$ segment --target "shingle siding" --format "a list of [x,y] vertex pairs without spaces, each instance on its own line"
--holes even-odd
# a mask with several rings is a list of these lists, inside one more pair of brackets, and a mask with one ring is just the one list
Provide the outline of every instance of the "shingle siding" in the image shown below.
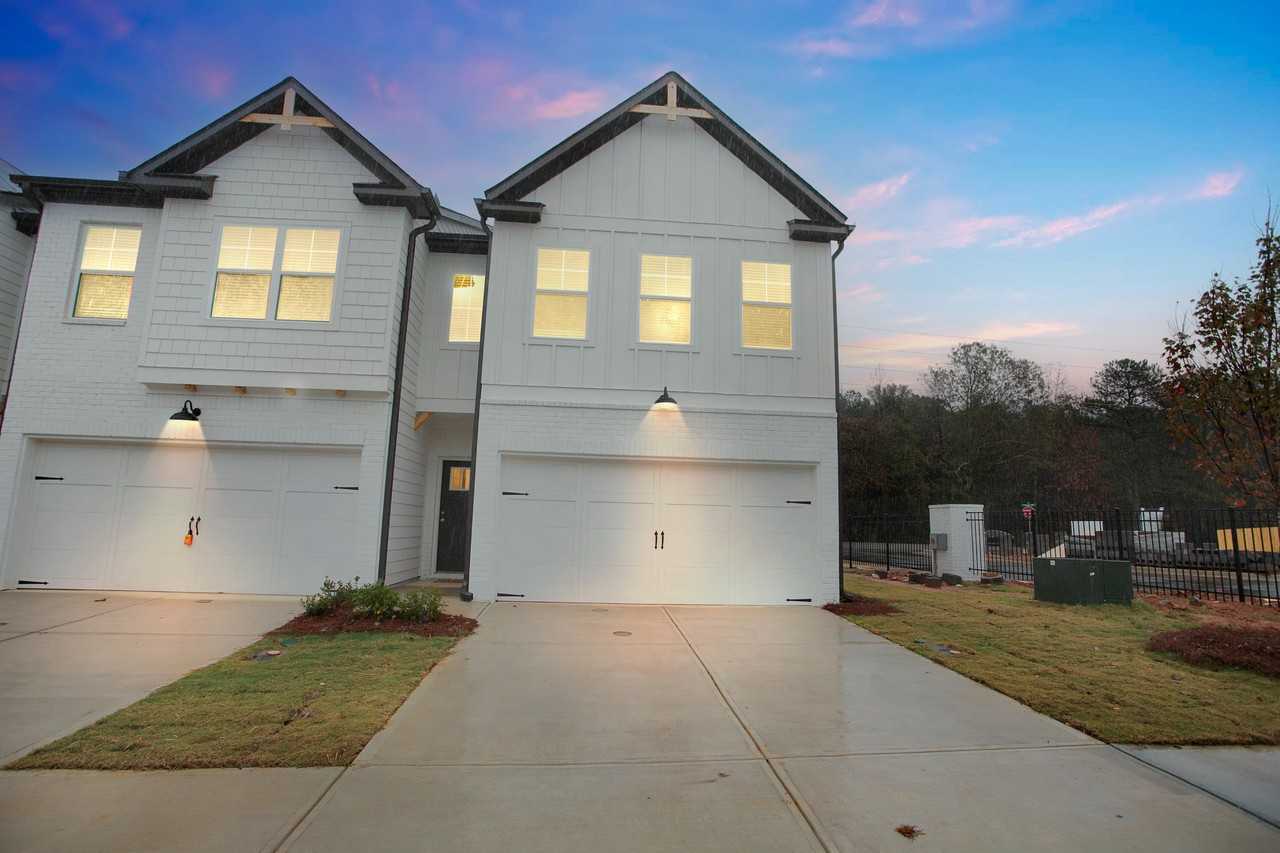
[[25,290],[25,285],[35,241],[17,230],[11,213],[15,208],[9,199],[0,199],[0,398],[7,394],[12,348],[19,324]]
[[[185,383],[387,391],[391,385],[390,341],[398,303],[391,298],[398,291],[408,215],[403,209],[364,205],[353,196],[352,183],[376,180],[373,175],[317,128],[299,126],[288,131],[272,128],[206,167],[201,173],[217,176],[211,200],[167,200],[160,226],[163,233],[153,308],[146,341],[139,360],[138,377],[142,382],[173,383],[181,370]],[[347,229],[347,241],[340,263],[333,323],[307,327],[275,327],[269,322],[216,321],[209,317],[220,225],[230,222],[333,225]]]

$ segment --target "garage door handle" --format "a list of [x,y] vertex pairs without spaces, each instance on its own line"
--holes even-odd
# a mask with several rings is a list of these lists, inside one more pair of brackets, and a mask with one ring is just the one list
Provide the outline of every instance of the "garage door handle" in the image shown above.
[[64,478],[60,476],[51,476],[37,475],[33,478],[37,481],[63,481]]
[[200,533],[200,527],[201,517],[196,517],[195,521],[194,532],[197,537]]
[[657,529],[654,532],[654,549],[657,550],[658,548],[658,537],[659,535]]
[[665,531],[661,531],[661,544],[660,549],[665,549]]

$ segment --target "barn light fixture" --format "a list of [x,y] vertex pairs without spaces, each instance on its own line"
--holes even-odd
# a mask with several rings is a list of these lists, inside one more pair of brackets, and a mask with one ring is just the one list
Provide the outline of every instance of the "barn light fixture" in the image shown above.
[[201,413],[201,408],[193,408],[192,400],[186,400],[182,409],[170,416],[169,420],[174,421],[198,421]]
[[653,407],[658,410],[665,411],[675,411],[678,407],[676,400],[670,395],[666,386],[664,386],[663,392],[655,401]]

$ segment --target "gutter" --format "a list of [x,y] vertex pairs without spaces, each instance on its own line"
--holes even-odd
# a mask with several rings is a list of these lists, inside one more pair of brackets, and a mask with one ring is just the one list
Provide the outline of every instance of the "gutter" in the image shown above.
[[396,360],[388,438],[377,576],[377,584],[385,583],[388,554],[390,520],[400,412],[402,404],[402,388],[411,300],[411,293],[417,238],[435,228],[438,215],[433,211],[428,214],[426,223],[410,231],[406,253]]
[[839,416],[841,389],[838,311],[838,299],[836,273],[836,261],[845,248],[845,242],[856,226],[847,226],[845,233],[837,239],[838,247],[831,257],[833,328],[834,351],[834,396],[836,419],[836,444],[837,452],[836,465],[837,487],[836,503],[837,513],[837,581],[838,600],[843,602],[843,560],[841,528],[842,522],[840,467],[840,433]]
[[492,284],[490,275],[493,249],[493,233],[488,221],[487,204],[485,200],[477,199],[476,203],[481,225],[488,240],[485,271],[485,291],[482,303],[482,311],[474,405],[471,453],[471,487],[468,493],[468,505],[462,588],[460,595],[462,601],[469,602],[475,597],[470,589],[470,574],[473,543],[472,538],[474,511],[474,499],[476,492],[478,434],[488,308]]

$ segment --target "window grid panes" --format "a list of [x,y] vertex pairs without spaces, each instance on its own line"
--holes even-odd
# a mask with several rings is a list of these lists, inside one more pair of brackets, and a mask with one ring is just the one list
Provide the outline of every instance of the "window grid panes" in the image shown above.
[[449,342],[474,343],[479,342],[485,282],[485,276],[461,274],[453,275],[452,284],[451,308],[448,338]]
[[128,312],[142,229],[134,227],[106,226],[89,226],[86,230],[76,285],[76,293],[72,310],[72,317],[86,319],[127,320]]
[[582,340],[586,338],[589,277],[589,252],[584,250],[538,249],[533,326],[533,336]]
[[690,344],[691,335],[692,259],[688,257],[649,255],[641,255],[640,279],[639,340],[645,343]]
[[211,314],[215,318],[263,320],[273,316],[277,321],[326,322],[331,319],[341,233],[337,228],[286,228],[281,242],[278,228],[266,226],[224,225],[221,232]]
[[742,266],[742,347],[787,350],[792,349],[792,300],[791,267],[787,264],[743,261]]

